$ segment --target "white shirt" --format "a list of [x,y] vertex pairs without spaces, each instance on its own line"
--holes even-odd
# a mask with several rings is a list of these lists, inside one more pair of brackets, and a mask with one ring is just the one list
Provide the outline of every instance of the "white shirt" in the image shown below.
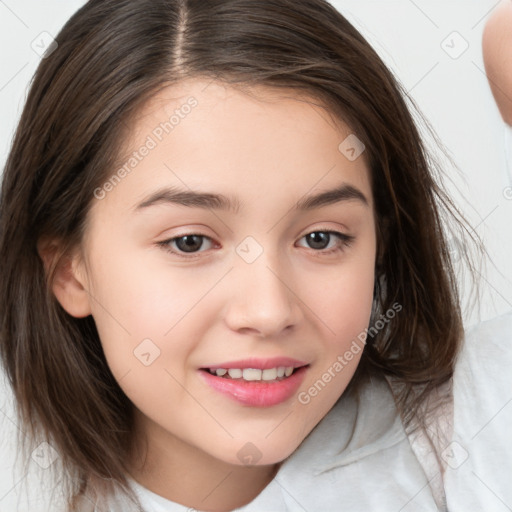
[[454,380],[454,416],[453,455],[452,468],[448,467],[445,479],[448,507],[451,512],[467,511],[506,512],[512,510],[512,313],[483,323],[471,332],[457,365]]
[[[449,429],[450,409],[428,432],[438,445],[437,453],[433,450],[428,436],[407,435],[397,414],[390,388],[385,379],[376,379],[364,386],[359,399],[346,393],[307,437],[295,452],[283,463],[275,477],[252,502],[236,510],[240,512],[312,512],[316,511],[427,512],[446,510],[453,512],[481,511],[496,512],[512,510],[512,313],[482,323],[466,334],[464,347],[458,360],[453,380],[453,432]],[[131,484],[146,512],[194,512],[192,508],[163,499],[131,479]],[[111,512],[128,511],[118,500],[110,507]],[[435,436],[436,429],[447,435],[447,439]],[[446,469],[442,478],[440,472],[443,465]]]

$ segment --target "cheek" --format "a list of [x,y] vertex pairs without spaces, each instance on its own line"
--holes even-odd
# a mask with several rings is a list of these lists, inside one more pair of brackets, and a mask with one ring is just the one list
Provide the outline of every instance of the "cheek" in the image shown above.
[[308,298],[308,304],[317,315],[326,332],[326,338],[331,346],[341,350],[362,332],[368,325],[372,310],[375,274],[373,253],[370,249],[364,256],[353,254],[350,261],[331,271],[321,280],[310,279],[304,283],[303,296]]
[[[202,279],[181,269],[170,270],[164,266],[144,264],[134,258],[120,257],[110,257],[99,260],[94,270],[95,285],[91,290],[93,316],[109,367],[119,381],[130,371],[130,382],[151,380],[166,368],[180,368],[178,362],[185,360],[200,338],[196,334],[206,322],[211,321],[212,307],[207,308],[209,301],[200,301],[212,286],[212,280],[218,276],[206,276]],[[195,317],[195,322],[191,325],[190,317]],[[201,311],[201,317],[196,316],[196,311]],[[179,336],[181,343],[174,342]],[[150,363],[147,372],[146,363]]]
[[303,291],[310,299],[311,308],[317,316],[316,326],[324,334],[317,339],[322,340],[322,346],[315,365],[315,369],[297,397],[306,414],[305,432],[312,427],[325,411],[330,409],[342,394],[352,378],[361,358],[364,348],[366,333],[372,312],[374,283],[374,260],[371,246],[365,256],[355,257],[340,267],[326,279],[320,281],[308,280]]
[[367,327],[372,307],[374,283],[370,277],[362,279],[355,275],[347,275],[331,283],[326,287],[316,290],[316,296],[312,303],[317,305],[322,319],[335,338],[344,338],[348,335],[354,335],[356,330]]
[[113,246],[109,254],[96,259],[93,271],[94,281],[91,287],[93,317],[110,332],[106,339],[115,338],[117,333],[124,335],[128,332],[132,338],[156,337],[160,339],[192,311],[218,279],[219,272],[203,272],[199,269],[192,270],[184,267],[166,265],[165,254],[156,248],[149,253],[144,251],[134,251],[132,247],[124,251]]

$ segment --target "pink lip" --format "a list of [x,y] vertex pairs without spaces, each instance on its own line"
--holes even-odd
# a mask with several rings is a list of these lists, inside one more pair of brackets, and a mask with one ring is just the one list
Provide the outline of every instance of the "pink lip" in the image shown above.
[[220,368],[229,369],[244,369],[248,368],[261,369],[269,369],[281,366],[286,367],[292,367],[296,368],[307,365],[308,363],[290,358],[284,357],[276,357],[267,359],[257,358],[251,358],[242,360],[226,362],[218,364],[208,365],[203,366],[203,368],[215,370]]
[[[219,377],[210,373],[206,370],[200,370],[199,373],[212,388],[221,393],[242,404],[255,407],[267,407],[279,404],[287,400],[295,394],[303,381],[308,368],[306,365],[294,371],[292,375],[282,380],[273,382],[257,381],[246,381]],[[246,365],[247,366],[231,366],[234,368],[260,368],[262,367]],[[293,366],[293,364],[274,364],[266,367],[271,368],[277,366]]]

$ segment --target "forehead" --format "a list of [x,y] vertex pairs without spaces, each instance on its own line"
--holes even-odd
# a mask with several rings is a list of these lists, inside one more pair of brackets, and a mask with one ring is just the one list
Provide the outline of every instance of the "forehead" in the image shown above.
[[164,185],[226,193],[233,196],[247,192],[247,198],[265,196],[282,202],[285,191],[292,201],[314,189],[328,189],[345,182],[362,189],[371,202],[370,182],[365,153],[354,159],[348,158],[344,150],[354,136],[349,126],[332,115],[321,102],[301,91],[254,86],[242,90],[219,82],[195,79],[183,82],[162,89],[149,100],[129,122],[129,133],[123,143],[117,168],[125,167],[127,177],[107,195],[109,202],[125,199],[124,207],[143,197],[153,188]]
[[167,118],[191,97],[196,98],[202,109],[223,108],[242,108],[253,113],[264,110],[267,116],[273,110],[276,115],[282,115],[287,112],[297,115],[300,109],[311,116],[311,109],[332,125],[333,129],[342,130],[347,130],[348,126],[341,120],[330,116],[329,111],[320,99],[316,98],[307,90],[296,88],[242,83],[236,84],[230,84],[216,80],[199,78],[189,79],[164,87],[150,97],[138,111],[132,120],[137,124],[154,115],[158,119],[164,114]]

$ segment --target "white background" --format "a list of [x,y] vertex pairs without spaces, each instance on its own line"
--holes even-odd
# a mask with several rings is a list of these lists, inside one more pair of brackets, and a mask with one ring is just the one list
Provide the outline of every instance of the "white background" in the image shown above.
[[[461,172],[456,172],[448,163],[445,168],[459,190],[449,189],[477,233],[483,238],[491,259],[482,275],[482,307],[480,317],[476,311],[466,311],[465,316],[467,326],[512,309],[512,273],[510,259],[512,252],[512,232],[509,221],[512,217],[512,200],[505,199],[504,190],[512,184],[505,165],[504,136],[505,126],[494,103],[485,75],[481,49],[481,38],[486,19],[499,2],[495,0],[339,0],[332,2],[365,36],[397,76],[434,128]],[[0,0],[0,168],[4,166],[13,133],[25,99],[28,85],[40,59],[30,45],[45,31],[56,36],[64,22],[85,2],[76,0]],[[34,462],[29,477],[14,471],[15,454],[14,435],[16,428],[11,396],[6,386],[0,387],[0,512],[26,511],[30,508],[17,502],[23,488],[37,489],[40,469]],[[31,512],[38,512],[47,509],[33,503],[30,507]],[[469,48],[457,58],[453,58],[467,43]]]

